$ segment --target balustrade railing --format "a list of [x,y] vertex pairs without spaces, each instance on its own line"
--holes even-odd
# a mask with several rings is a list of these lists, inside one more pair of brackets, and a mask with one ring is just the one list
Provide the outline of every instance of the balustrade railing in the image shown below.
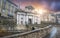
[[41,28],[34,30],[22,33],[12,35],[3,37],[0,38],[41,38],[47,35],[51,30],[52,26],[51,25],[43,28]]

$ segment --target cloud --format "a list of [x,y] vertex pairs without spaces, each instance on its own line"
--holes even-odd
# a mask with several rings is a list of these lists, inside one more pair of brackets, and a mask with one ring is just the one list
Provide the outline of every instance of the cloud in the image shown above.
[[55,11],[60,11],[60,2],[56,2],[55,9]]
[[44,7],[52,10],[60,10],[60,1],[58,0],[11,0],[14,2],[19,5],[20,3],[20,7],[23,8],[27,5],[32,5],[36,8]]

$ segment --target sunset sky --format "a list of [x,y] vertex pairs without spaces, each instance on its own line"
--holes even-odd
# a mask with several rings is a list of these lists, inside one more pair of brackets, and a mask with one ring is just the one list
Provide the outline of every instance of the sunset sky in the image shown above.
[[33,7],[37,9],[44,8],[45,8],[56,11],[60,11],[60,0],[12,0],[13,2],[19,6],[20,4],[20,8],[24,9],[24,7],[28,5],[32,5]]

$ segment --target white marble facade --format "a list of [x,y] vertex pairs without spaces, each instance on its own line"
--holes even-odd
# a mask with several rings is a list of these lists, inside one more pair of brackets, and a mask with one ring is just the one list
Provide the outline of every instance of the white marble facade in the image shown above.
[[36,24],[34,23],[40,24],[41,20],[40,22],[40,15],[38,14],[33,13],[24,11],[20,11],[18,12],[17,13],[17,24],[24,24],[22,25],[31,24]]

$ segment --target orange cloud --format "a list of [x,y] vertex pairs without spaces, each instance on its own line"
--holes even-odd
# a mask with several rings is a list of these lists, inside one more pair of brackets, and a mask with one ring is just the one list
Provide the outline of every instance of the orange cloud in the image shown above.
[[31,2],[23,1],[24,2],[20,1],[21,2],[14,1],[16,4],[22,8],[25,8],[25,6],[30,5],[32,5],[34,8],[39,9],[44,8],[44,6],[38,2],[36,1],[38,0],[36,0],[33,2],[29,1]]

